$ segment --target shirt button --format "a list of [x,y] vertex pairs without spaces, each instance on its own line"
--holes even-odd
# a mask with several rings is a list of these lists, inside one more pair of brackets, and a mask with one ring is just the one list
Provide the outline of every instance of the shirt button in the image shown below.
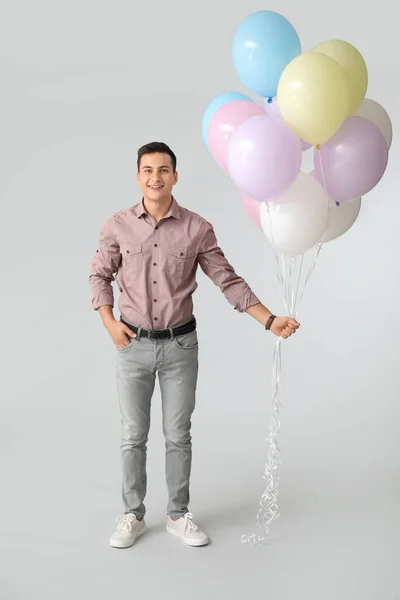
[[184,255],[183,252],[180,252],[180,256],[183,256]]
[[153,263],[153,266],[156,266],[156,263]]
[[127,250],[127,254],[128,253],[131,251]]
[[158,226],[155,226],[155,229],[158,230]]
[[154,317],[154,320],[157,321],[159,319],[156,317]]
[[157,299],[154,299],[154,302],[157,302]]
[[157,247],[158,245],[159,244],[154,244],[154,247]]
[[153,284],[157,284],[157,282],[155,281],[153,281]]

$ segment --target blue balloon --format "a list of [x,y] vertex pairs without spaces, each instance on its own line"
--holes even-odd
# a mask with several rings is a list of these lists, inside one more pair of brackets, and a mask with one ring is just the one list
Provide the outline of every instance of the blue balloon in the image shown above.
[[202,130],[203,138],[207,148],[210,150],[208,142],[208,131],[210,123],[212,119],[215,114],[221,107],[230,102],[238,100],[247,100],[253,102],[251,98],[243,94],[236,92],[228,92],[220,95],[213,99],[206,110],[203,117],[202,126]]
[[298,34],[286,18],[275,12],[262,10],[251,14],[240,24],[234,36],[232,44],[232,55],[234,68],[242,82],[255,93],[263,97],[275,97],[277,93],[278,82],[283,71],[292,60],[301,53],[301,46]]

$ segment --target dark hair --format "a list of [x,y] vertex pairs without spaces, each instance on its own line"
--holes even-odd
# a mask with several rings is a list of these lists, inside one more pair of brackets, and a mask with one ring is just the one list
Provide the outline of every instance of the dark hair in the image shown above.
[[170,156],[172,164],[173,172],[177,171],[176,170],[177,161],[176,156],[172,150],[170,149],[168,145],[162,142],[152,142],[147,144],[146,144],[140,148],[137,153],[137,164],[138,172],[140,169],[140,162],[142,157],[147,154],[162,153],[167,154]]

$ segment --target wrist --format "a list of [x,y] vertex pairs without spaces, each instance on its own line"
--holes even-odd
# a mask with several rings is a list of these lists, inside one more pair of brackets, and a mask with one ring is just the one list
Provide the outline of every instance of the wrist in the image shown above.
[[109,305],[104,305],[99,308],[99,312],[103,322],[104,326],[107,328],[115,322],[116,320],[113,313],[113,307]]

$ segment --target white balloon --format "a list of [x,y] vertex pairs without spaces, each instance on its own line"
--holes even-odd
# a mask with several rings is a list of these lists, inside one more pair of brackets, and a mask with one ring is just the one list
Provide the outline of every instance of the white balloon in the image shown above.
[[386,110],[377,102],[371,99],[365,98],[360,106],[355,113],[355,116],[359,116],[373,122],[380,130],[385,138],[388,148],[390,148],[392,141],[392,126],[390,118]]
[[329,206],[331,201],[328,194],[318,182],[309,174],[300,173],[289,189],[279,199],[279,203],[272,201],[260,205],[260,218],[263,231],[267,238],[277,250],[286,255],[294,257],[307,251],[319,242],[326,229],[328,224]]
[[344,202],[337,206],[334,202],[331,209],[331,210],[327,229],[323,235],[320,241],[324,243],[331,241],[341,236],[349,230],[356,220],[359,214],[361,206],[361,198],[359,198],[349,202]]

